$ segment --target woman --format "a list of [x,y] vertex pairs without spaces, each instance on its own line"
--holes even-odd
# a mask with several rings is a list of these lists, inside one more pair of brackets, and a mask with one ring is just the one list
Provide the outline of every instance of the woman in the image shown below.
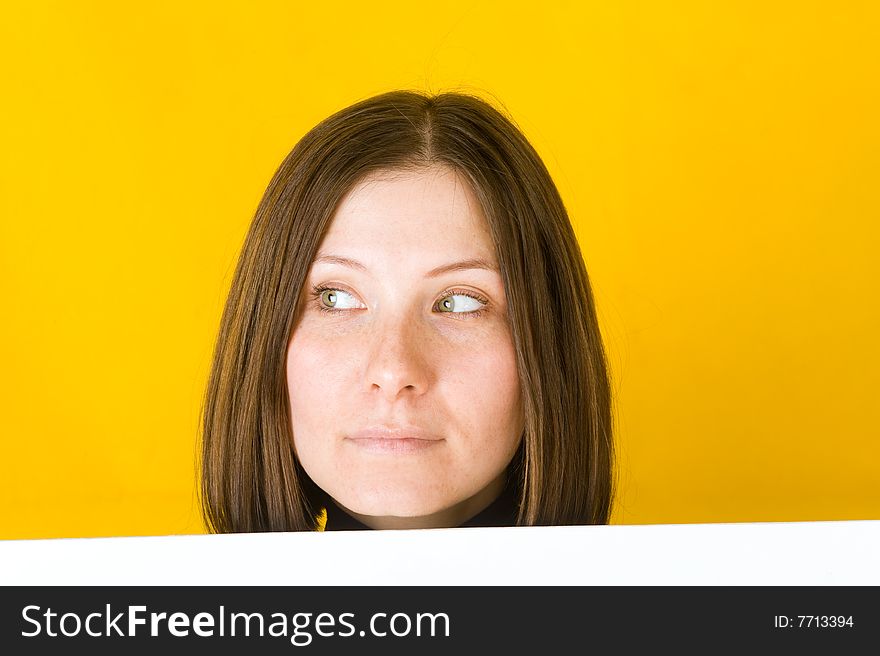
[[397,90],[356,103],[318,124],[295,146],[271,180],[245,240],[222,319],[203,410],[202,497],[206,525],[213,532],[287,531],[362,528],[427,528],[461,526],[597,524],[608,522],[612,498],[612,429],[608,374],[586,269],[562,201],[541,159],[513,123],[481,99],[453,92],[431,96]]

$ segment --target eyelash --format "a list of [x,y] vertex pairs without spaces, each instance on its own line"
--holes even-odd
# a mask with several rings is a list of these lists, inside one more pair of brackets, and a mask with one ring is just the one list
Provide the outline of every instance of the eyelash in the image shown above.
[[[459,315],[463,315],[458,317],[453,316],[456,320],[475,319],[483,315],[489,302],[488,300],[472,292],[454,289],[448,289],[441,293],[434,305],[435,307],[439,302],[452,295],[463,295],[483,303],[483,307],[477,310],[457,313],[447,312],[440,314]],[[314,303],[320,311],[332,314],[344,311],[327,307],[322,304],[320,300],[321,294],[325,291],[341,291],[351,294],[346,290],[338,287],[327,285],[318,285],[313,287],[311,295]]]

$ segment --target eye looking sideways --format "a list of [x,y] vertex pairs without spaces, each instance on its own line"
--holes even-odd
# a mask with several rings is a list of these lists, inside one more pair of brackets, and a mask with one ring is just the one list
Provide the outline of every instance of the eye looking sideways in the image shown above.
[[[461,290],[446,290],[432,307],[432,311],[451,314],[464,315],[459,318],[476,318],[482,315],[485,307],[489,304],[489,300],[475,292]],[[331,313],[351,309],[366,309],[368,308],[351,293],[339,287],[324,285],[319,285],[312,288],[311,295],[314,303],[319,310]]]

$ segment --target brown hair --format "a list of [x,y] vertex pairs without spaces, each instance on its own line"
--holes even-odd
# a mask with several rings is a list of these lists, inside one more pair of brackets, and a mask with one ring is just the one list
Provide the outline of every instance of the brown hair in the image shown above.
[[290,531],[316,530],[323,497],[294,454],[285,366],[286,349],[298,317],[299,297],[314,257],[341,198],[366,174],[380,170],[436,165],[450,166],[471,183],[490,225],[505,288],[523,398],[525,429],[520,448],[509,469],[520,499],[518,525],[600,524],[608,522],[613,494],[613,444],[609,377],[587,272],[563,202],[539,156],[512,121],[482,99],[456,92],[429,96],[411,91],[394,91],[369,98],[337,112],[309,131],[282,162],[261,199],[242,249],[222,317],[202,412],[201,499],[205,523],[212,532]]

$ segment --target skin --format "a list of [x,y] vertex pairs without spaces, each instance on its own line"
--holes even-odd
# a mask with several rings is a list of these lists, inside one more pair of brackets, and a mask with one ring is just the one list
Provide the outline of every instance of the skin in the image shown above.
[[[457,526],[481,511],[497,498],[503,488],[505,471],[521,441],[524,423],[513,341],[507,318],[507,302],[491,235],[479,203],[464,178],[449,168],[436,166],[407,171],[385,171],[369,175],[343,198],[309,272],[287,354],[287,377],[295,451],[305,471],[344,511],[372,528],[431,528]],[[368,426],[418,426],[437,440],[424,449],[406,453],[371,450],[351,437]],[[438,267],[479,258],[491,268],[471,267],[428,275]],[[345,258],[363,264],[363,269],[335,258]]]

